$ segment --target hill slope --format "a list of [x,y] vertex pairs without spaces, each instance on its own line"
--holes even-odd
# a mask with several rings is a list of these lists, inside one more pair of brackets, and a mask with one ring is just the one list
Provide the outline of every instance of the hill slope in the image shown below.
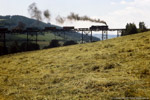
[[15,15],[11,16],[9,15],[7,16],[0,16],[0,26],[4,26],[11,29],[12,28],[16,27],[18,24],[20,22],[25,24],[25,27],[36,27],[43,28],[51,26],[55,26],[56,25],[49,24],[43,23],[45,22],[37,21],[37,20],[26,17],[25,16]]
[[0,92],[1,98],[6,98],[16,100],[23,100],[21,99],[30,100],[45,100],[43,99],[52,100],[88,100],[86,99],[95,100],[109,100],[115,97],[141,97],[150,98],[150,36],[150,32],[147,32],[134,35],[121,37],[99,42],[78,45],[37,51],[32,52],[20,53],[12,55],[8,55],[0,57]]

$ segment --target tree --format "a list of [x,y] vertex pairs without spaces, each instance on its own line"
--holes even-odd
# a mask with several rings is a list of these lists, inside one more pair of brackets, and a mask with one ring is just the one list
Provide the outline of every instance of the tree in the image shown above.
[[19,46],[17,41],[15,41],[15,43],[14,41],[12,45],[11,45],[9,50],[11,50],[8,52],[12,53],[15,53],[20,52],[20,46]]
[[4,54],[3,53],[3,47],[1,43],[0,45],[0,55]]
[[139,22],[139,32],[143,32],[147,31],[147,29],[144,22]]
[[123,34],[122,32],[122,36],[127,35],[135,34],[139,32],[138,31],[136,25],[133,23],[127,23],[126,28],[126,30]]
[[27,25],[22,22],[18,22],[18,25],[14,28],[17,29],[21,30],[25,29],[26,26]]
[[55,40],[52,40],[48,46],[44,47],[44,49],[50,48],[59,47],[60,46],[59,41],[54,39]]
[[28,51],[39,50],[40,48],[40,46],[38,44],[29,42],[28,44],[25,42],[21,44],[20,49],[22,51]]
[[66,41],[64,44],[64,46],[72,45],[77,44],[75,41],[71,40],[70,41]]
[[50,43],[50,47],[53,47],[51,48],[55,47],[59,47],[60,46],[59,41],[54,39],[54,41],[53,39]]

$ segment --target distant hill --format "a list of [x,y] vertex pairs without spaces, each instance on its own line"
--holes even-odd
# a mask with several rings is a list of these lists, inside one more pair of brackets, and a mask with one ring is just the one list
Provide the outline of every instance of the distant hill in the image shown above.
[[56,25],[52,25],[49,23],[50,24],[43,23],[45,22],[38,21],[34,19],[33,19],[23,16],[17,15],[13,15],[15,16],[0,16],[0,26],[2,26],[6,27],[10,29],[16,27],[17,26],[19,22],[21,22],[25,24],[25,27],[35,27],[42,28],[47,27],[54,26]]
[[[45,29],[43,28],[48,27],[54,26],[58,28],[60,28],[60,26],[52,25],[51,23],[47,23],[49,24],[39,21],[38,21],[34,19],[29,18],[24,16],[17,15],[11,16],[7,15],[9,16],[0,16],[0,27],[6,27],[10,29],[15,28],[20,22],[24,24],[26,29],[26,27],[37,27],[41,29]],[[66,38],[77,41],[80,41],[81,39],[81,34],[80,34],[76,32],[69,32],[67,33],[66,34]],[[89,36],[85,35],[84,36],[85,41],[89,41]],[[99,39],[95,37],[93,37],[94,42],[95,41],[99,41]],[[62,34],[62,35],[59,36],[63,38],[63,36],[65,35]]]
[[30,52],[20,53],[12,55],[0,56],[0,99],[5,100],[61,100],[116,100],[119,98],[123,98],[120,100],[128,99],[128,100],[136,98],[140,100],[150,100],[150,32],[143,33],[115,38],[103,41],[93,43],[81,44],[72,46],[55,48],[53,49],[42,50]]

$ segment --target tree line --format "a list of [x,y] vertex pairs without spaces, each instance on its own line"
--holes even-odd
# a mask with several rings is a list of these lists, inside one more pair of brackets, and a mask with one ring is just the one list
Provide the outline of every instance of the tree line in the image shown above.
[[[11,54],[21,52],[32,51],[36,50],[40,50],[40,45],[36,43],[28,42],[30,43],[24,42],[19,44],[17,41],[14,41],[12,44],[6,47],[3,46],[3,44],[0,44],[0,55]],[[63,46],[74,45],[78,43],[72,40],[69,40],[64,42],[62,46],[62,44],[60,44],[59,40],[53,39],[55,40],[50,41],[49,45],[44,47],[43,49],[53,48]]]
[[135,34],[148,31],[147,27],[146,27],[144,22],[139,22],[139,27],[138,29],[134,23],[127,23],[126,28],[124,32],[122,32],[122,36],[128,35]]

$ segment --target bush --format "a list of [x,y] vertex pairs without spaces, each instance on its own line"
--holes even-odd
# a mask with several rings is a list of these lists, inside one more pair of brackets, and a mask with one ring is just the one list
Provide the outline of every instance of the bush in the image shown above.
[[54,39],[55,40],[52,40],[48,46],[44,47],[44,49],[50,48],[59,47],[60,46],[59,41]]
[[0,55],[8,54],[8,48],[7,47],[3,48],[5,47],[0,45]]
[[23,51],[27,51],[27,43],[25,42],[20,45],[20,50]]
[[0,46],[0,55],[4,54],[3,53],[3,46]]
[[39,50],[40,48],[40,46],[38,44],[34,43],[29,43],[28,49],[29,48],[28,50],[30,51],[33,50]]
[[77,44],[75,41],[71,40],[70,41],[66,41],[64,44],[64,46],[73,45]]
[[0,44],[0,55],[8,54],[11,53],[9,54],[14,53],[15,53],[27,51],[39,50],[40,48],[40,46],[39,45],[35,43],[30,43],[32,42],[28,43],[28,46],[26,42],[25,42],[20,45],[19,45],[17,41],[16,41],[12,43],[13,44],[8,47],[6,47],[4,48],[3,44]]
[[9,51],[9,53],[15,53],[20,52],[20,46],[19,46],[17,41],[16,41],[10,46]]
[[31,42],[27,44],[26,42],[25,42],[21,44],[20,49],[22,51],[28,51],[39,50],[40,48],[40,46],[39,45],[35,43],[31,43]]

